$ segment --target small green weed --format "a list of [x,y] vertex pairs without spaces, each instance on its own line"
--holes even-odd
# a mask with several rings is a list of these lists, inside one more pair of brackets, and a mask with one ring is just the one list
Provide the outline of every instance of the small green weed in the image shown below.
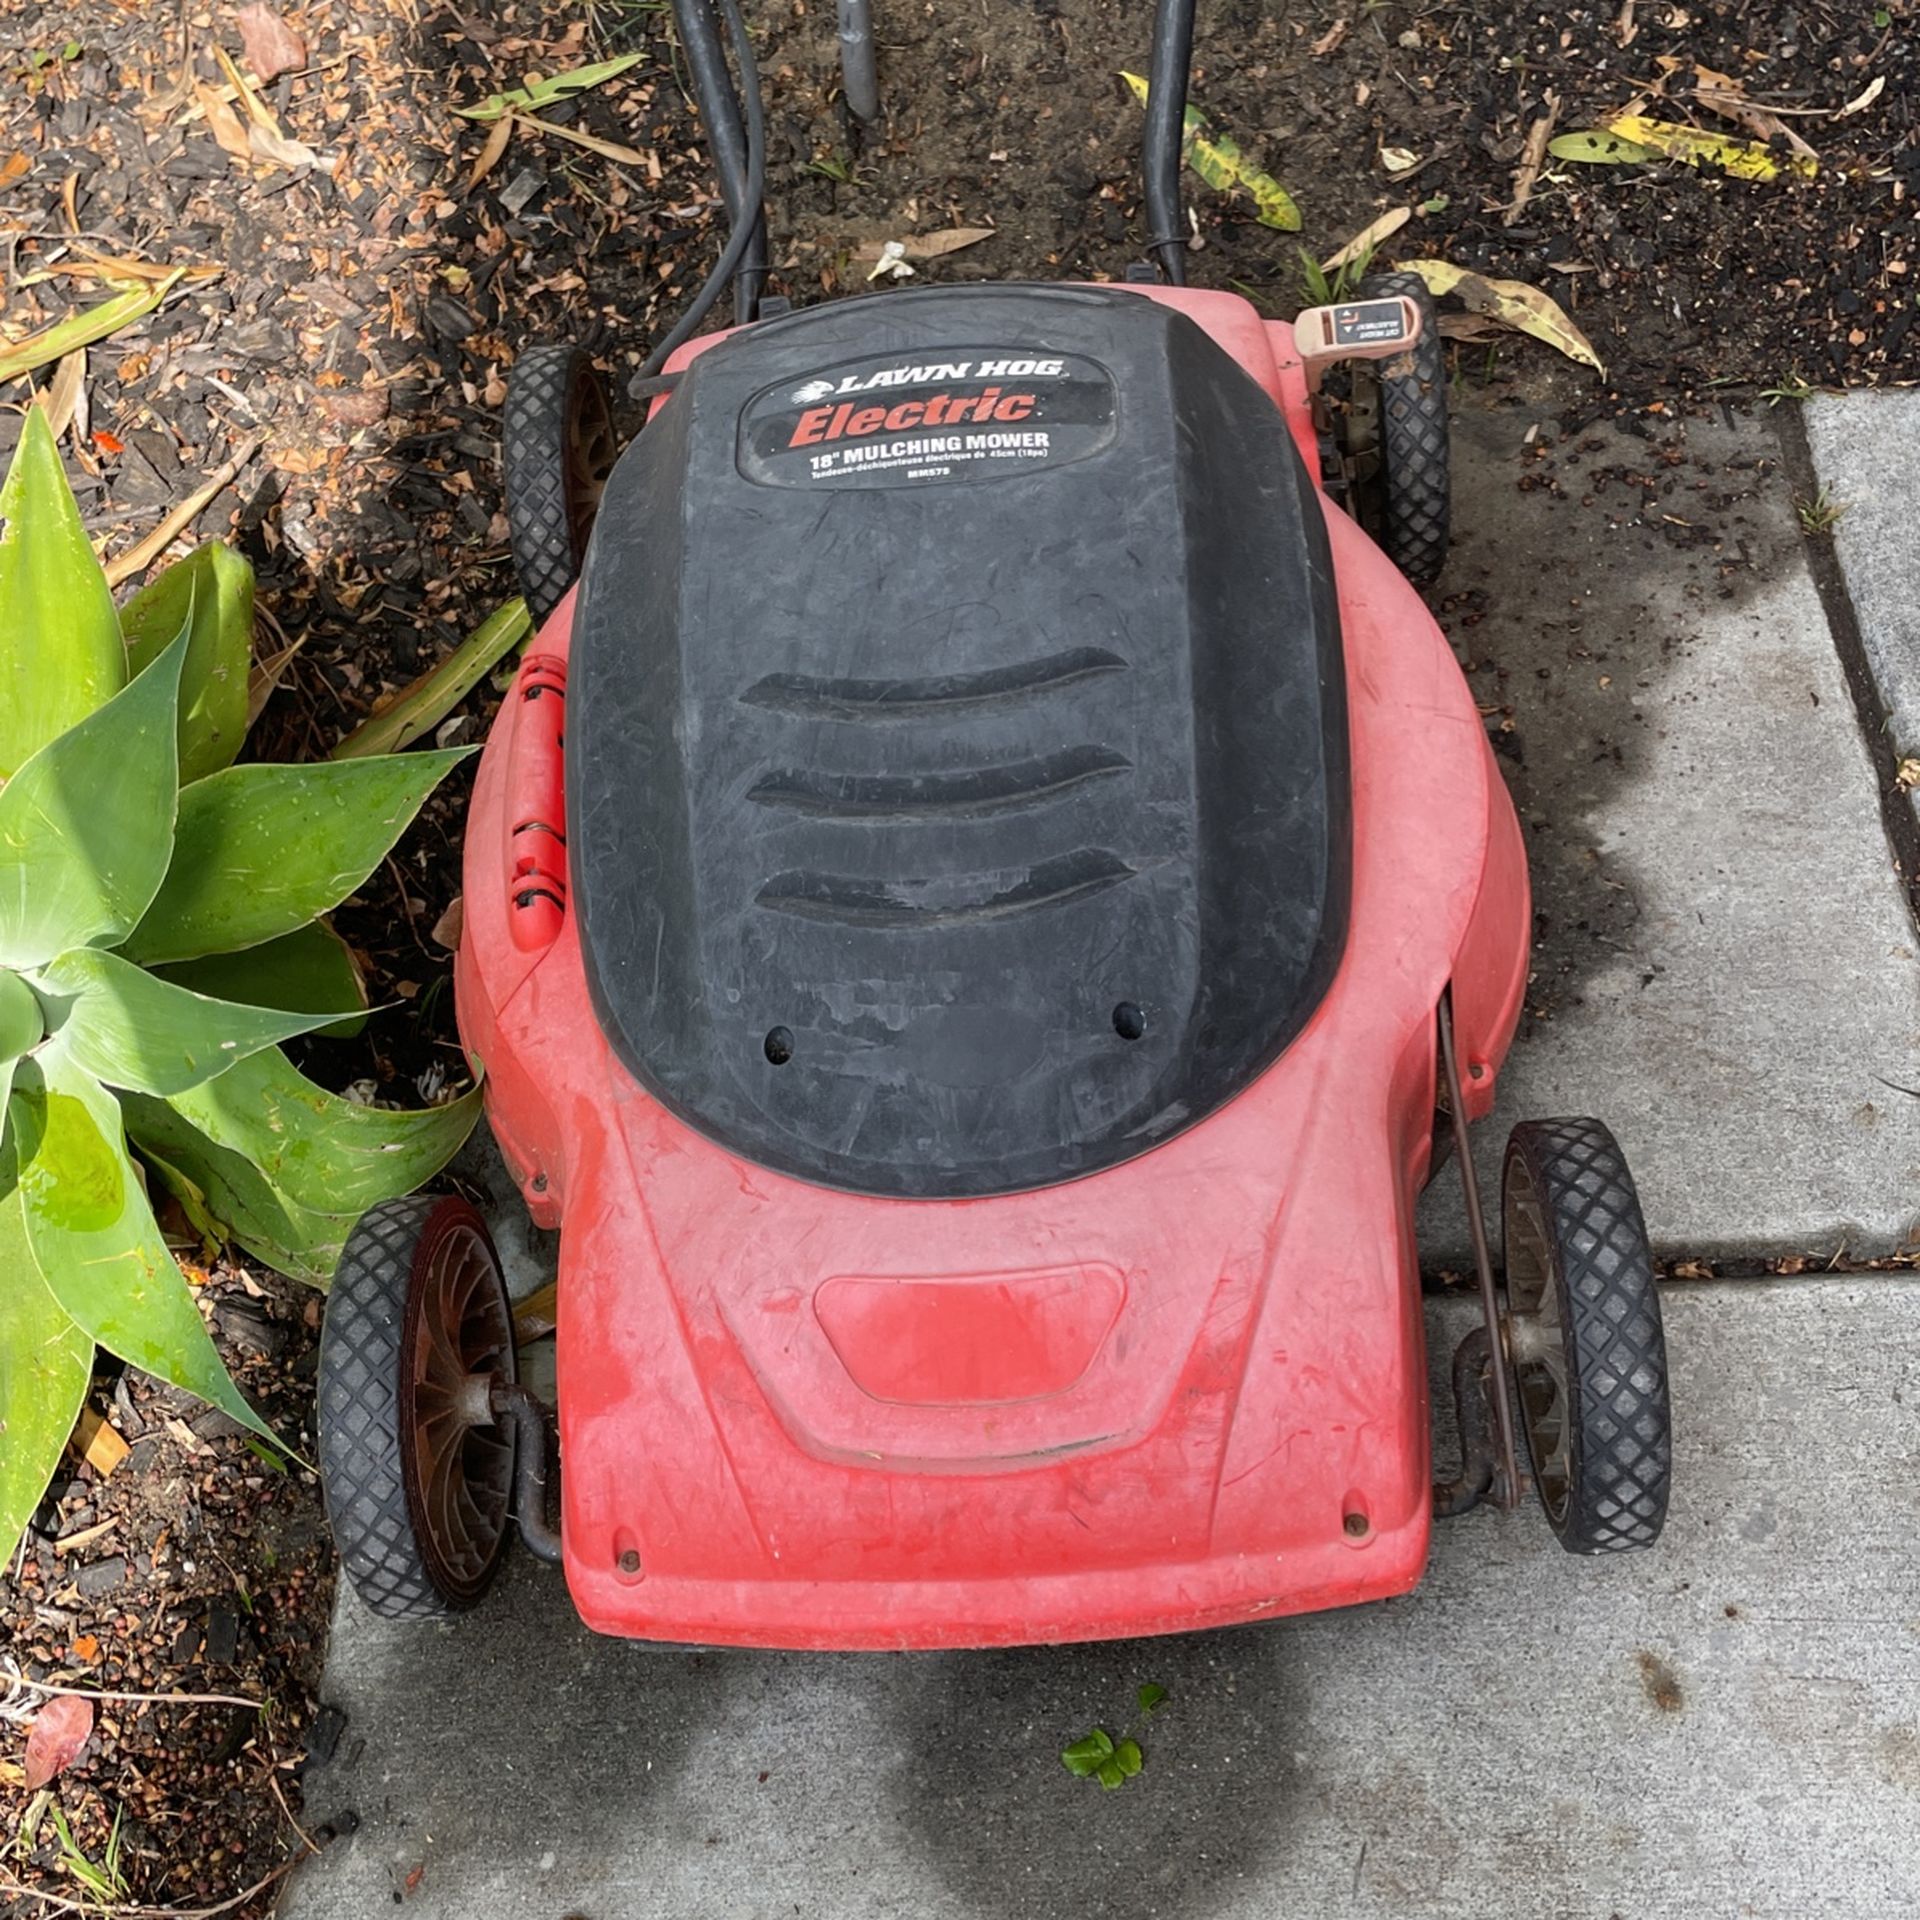
[[130,1891],[121,1866],[122,1831],[124,1808],[117,1808],[103,1853],[98,1862],[90,1858],[75,1841],[61,1806],[56,1800],[47,1807],[60,1845],[61,1863],[69,1874],[83,1886],[100,1912],[109,1912],[115,1904],[126,1902]]
[[[1137,1739],[1128,1734],[1117,1740],[1103,1727],[1097,1727],[1062,1750],[1061,1759],[1067,1770],[1077,1778],[1096,1778],[1104,1790],[1116,1790],[1142,1771],[1146,1757]],[[1136,1705],[1141,1720],[1151,1716],[1168,1697],[1168,1689],[1156,1683],[1146,1683],[1137,1690]]]
[[1848,503],[1834,499],[1823,485],[1811,499],[1796,500],[1796,511],[1803,530],[1809,535],[1824,536],[1829,534],[1848,510]]

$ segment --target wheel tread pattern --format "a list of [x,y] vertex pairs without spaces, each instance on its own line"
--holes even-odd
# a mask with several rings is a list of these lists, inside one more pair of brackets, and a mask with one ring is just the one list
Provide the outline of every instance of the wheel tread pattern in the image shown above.
[[1654,1545],[1664,1526],[1671,1486],[1671,1409],[1664,1333],[1649,1243],[1635,1187],[1618,1144],[1605,1124],[1591,1118],[1527,1122],[1515,1128],[1508,1152],[1520,1154],[1530,1169],[1545,1206],[1564,1282],[1562,1305],[1575,1401],[1569,1507],[1559,1534],[1566,1549],[1585,1555],[1642,1549]]
[[403,1479],[398,1397],[403,1324],[415,1248],[436,1198],[417,1196],[377,1206],[363,1216],[343,1250],[326,1307],[318,1371],[318,1446],[325,1506],[340,1558],[362,1602],[383,1619],[418,1620],[444,1616],[454,1610],[436,1589],[416,1542]]
[[1450,538],[1450,465],[1444,354],[1432,300],[1424,281],[1414,273],[1384,273],[1367,277],[1360,290],[1364,298],[1410,297],[1424,317],[1421,338],[1411,352],[1411,371],[1398,375],[1381,374],[1382,545],[1391,560],[1416,586],[1431,585],[1443,567]]
[[544,622],[576,581],[582,556],[576,551],[567,495],[566,435],[573,386],[588,358],[582,349],[569,345],[534,346],[521,354],[511,370],[502,418],[502,463],[510,546],[520,587],[536,624]]

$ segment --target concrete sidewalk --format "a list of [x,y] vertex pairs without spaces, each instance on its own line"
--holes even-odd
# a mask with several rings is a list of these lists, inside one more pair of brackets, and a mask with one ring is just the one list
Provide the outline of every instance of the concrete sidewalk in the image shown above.
[[[1806,407],[1807,436],[1820,479],[1839,515],[1831,537],[1884,715],[1888,741],[1895,755],[1920,754],[1920,522],[1916,522],[1915,503],[1920,500],[1920,391],[1910,389],[1815,397]],[[1908,794],[1909,807],[1920,814],[1920,789]]]
[[[1669,422],[1637,438],[1606,422],[1556,445],[1548,410],[1461,406],[1452,423],[1458,535],[1438,601],[1484,707],[1496,710],[1494,737],[1526,831],[1536,904],[1535,978],[1494,1121],[1479,1137],[1483,1179],[1495,1182],[1507,1125],[1524,1116],[1595,1113],[1621,1137],[1660,1249],[1724,1259],[1783,1250],[1882,1254],[1903,1243],[1920,1217],[1920,1137],[1914,1101],[1885,1084],[1920,1085],[1920,983],[1914,929],[1883,826],[1878,783],[1809,563],[1775,422],[1764,410],[1734,425]],[[1421,1218],[1428,1267],[1465,1265],[1468,1247],[1454,1180],[1438,1183]]]
[[[370,1920],[400,1897],[417,1920],[766,1920],[796,1915],[844,1920],[1056,1920],[1063,1914],[1502,1920],[1536,1916],[1905,1920],[1920,1872],[1920,1281],[1682,1286],[1667,1296],[1677,1427],[1674,1507],[1665,1540],[1643,1557],[1583,1562],[1561,1552],[1532,1508],[1440,1525],[1427,1582],[1404,1602],[1234,1632],[1061,1650],[892,1657],[652,1654],[587,1635],[557,1580],[524,1559],[476,1615],[445,1629],[385,1626],[344,1601],[326,1690],[351,1716],[336,1765],[308,1783],[312,1821],[356,1809],[361,1827],[299,1875],[286,1920]],[[1147,1770],[1118,1795],[1066,1775],[1058,1749],[1096,1723],[1120,1732],[1144,1681],[1171,1689],[1144,1733]],[[1435,1306],[1436,1354],[1470,1322],[1461,1302]]]

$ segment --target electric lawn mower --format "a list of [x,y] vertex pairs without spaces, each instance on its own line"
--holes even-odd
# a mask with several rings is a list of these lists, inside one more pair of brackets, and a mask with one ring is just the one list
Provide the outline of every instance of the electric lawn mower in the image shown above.
[[[1178,179],[1193,0],[1159,0],[1153,30],[1144,198],[1156,262],[1121,285],[954,284],[793,309],[765,296],[764,120],[738,0],[674,0],[733,228],[703,295],[642,370],[649,422],[616,461],[610,410],[581,351],[536,349],[515,369],[503,446],[516,560],[541,625],[490,734],[468,819],[457,1011],[500,1149],[537,1223],[558,1230],[558,1524],[547,1517],[548,1413],[515,1379],[512,1314],[486,1229],[463,1199],[422,1197],[373,1211],[351,1237],[328,1305],[320,1375],[321,1456],[334,1532],[359,1594],[385,1615],[432,1615],[476,1600],[515,1519],[594,1629],[659,1642],[886,1649],[1075,1640],[1236,1623],[1403,1593],[1421,1576],[1433,1517],[1520,1500],[1519,1431],[1553,1531],[1580,1554],[1650,1546],[1663,1526],[1671,1461],[1665,1351],[1645,1227],[1620,1149],[1595,1119],[1523,1123],[1505,1154],[1503,1276],[1495,1276],[1466,1131],[1489,1111],[1528,979],[1529,893],[1521,835],[1465,679],[1414,588],[1444,556],[1449,490],[1441,345],[1419,280],[1390,275],[1282,325],[1231,294],[1186,288]],[[1455,1356],[1461,1471],[1434,1484],[1414,1200],[1449,1151],[1463,1176],[1484,1320]],[[690,337],[730,281],[739,325]]]

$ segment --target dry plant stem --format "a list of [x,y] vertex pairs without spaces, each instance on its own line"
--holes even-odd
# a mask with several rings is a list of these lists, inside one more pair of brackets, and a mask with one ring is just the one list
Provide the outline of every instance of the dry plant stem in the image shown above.
[[297,1862],[290,1859],[237,1895],[215,1905],[196,1908],[126,1904],[103,1905],[99,1900],[81,1901],[31,1888],[8,1872],[0,1880],[0,1893],[37,1901],[55,1912],[105,1916],[105,1920],[210,1920],[233,1911],[280,1881]]
[[267,1776],[268,1783],[287,1821],[310,1854],[317,1854],[322,1850],[294,1815],[277,1778],[278,1768],[270,1765]]
[[104,564],[108,583],[117,587],[152,564],[242,470],[266,440],[265,432],[252,434],[229,459],[197,491],[172,509],[147,537],[126,552]]
[[1503,224],[1513,226],[1522,216],[1546,161],[1548,148],[1558,116],[1559,104],[1558,96],[1550,90],[1544,95],[1545,113],[1534,121],[1529,130],[1520,167],[1516,170],[1514,196],[1503,216]]
[[100,1690],[67,1686],[33,1679],[22,1675],[18,1683],[21,1687],[46,1694],[118,1703],[149,1704],[191,1704],[228,1705],[260,1711],[263,1705],[260,1700],[215,1693],[154,1693]]

